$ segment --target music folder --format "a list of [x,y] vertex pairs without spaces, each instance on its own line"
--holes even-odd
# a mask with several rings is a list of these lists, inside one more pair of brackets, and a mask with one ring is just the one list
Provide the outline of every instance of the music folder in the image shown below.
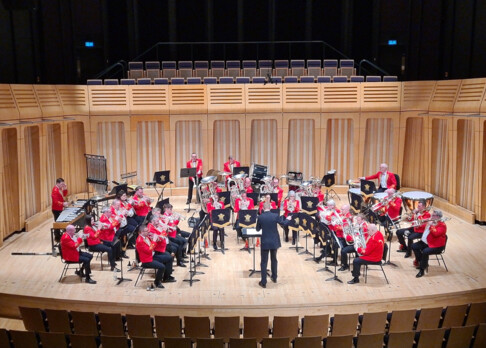
[[335,183],[335,175],[334,173],[332,174],[328,174],[324,175],[323,180],[322,178],[321,184],[328,188],[334,185]]
[[167,183],[171,182],[170,179],[170,170],[167,170],[163,171],[157,171],[154,173],[153,180],[154,181],[158,184],[160,185],[164,185]]
[[246,228],[253,228],[256,226],[257,216],[257,210],[240,210],[238,213],[238,221],[239,227]]
[[259,194],[254,192],[250,193],[247,193],[247,197],[253,200],[255,208],[256,207],[257,207],[259,203]]
[[360,188],[362,193],[367,197],[371,196],[376,191],[376,187],[374,182],[373,181],[365,180],[361,180],[360,183]]
[[219,202],[223,204],[224,208],[229,208],[231,205],[230,192],[228,191],[218,192]]
[[313,215],[317,213],[317,209],[318,199],[317,197],[312,197],[302,196],[301,199],[302,206],[301,210],[305,213],[310,214],[308,215]]
[[163,207],[165,204],[169,204],[170,203],[169,198],[165,198],[167,199],[164,199],[158,202],[156,205],[157,208],[161,209],[162,213],[164,212]]
[[248,177],[249,175],[249,167],[247,166],[242,166],[238,167],[234,167],[233,170],[233,175],[243,174],[247,174]]
[[300,224],[301,230],[305,231],[304,232],[312,235],[312,232],[314,228],[316,222],[314,218],[305,213],[300,213],[301,215]]
[[188,177],[195,177],[197,172],[197,168],[181,168],[180,171],[180,176],[181,178]]
[[216,209],[211,212],[212,224],[212,226],[216,228],[223,228],[231,224],[231,210],[229,209]]

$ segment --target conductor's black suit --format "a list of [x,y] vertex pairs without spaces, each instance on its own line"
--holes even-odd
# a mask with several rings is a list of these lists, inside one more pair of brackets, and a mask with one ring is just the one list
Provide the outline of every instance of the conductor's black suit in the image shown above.
[[256,227],[257,231],[262,231],[261,244],[261,284],[266,286],[266,280],[267,274],[266,272],[268,260],[268,256],[269,250],[271,257],[271,278],[275,283],[277,280],[277,267],[278,263],[277,258],[277,250],[281,245],[279,233],[277,228],[277,224],[285,224],[285,218],[280,216],[276,213],[265,211],[258,218]]

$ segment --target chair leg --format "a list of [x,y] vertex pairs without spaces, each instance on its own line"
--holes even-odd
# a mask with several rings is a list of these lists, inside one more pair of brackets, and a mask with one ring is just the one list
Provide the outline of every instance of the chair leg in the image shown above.
[[65,263],[60,277],[58,281],[58,282],[62,282],[62,280],[64,276],[67,271],[67,269],[68,265],[66,264]]
[[441,253],[440,256],[444,265],[445,268],[448,273],[448,268],[447,267],[444,259]]
[[134,286],[136,286],[139,280],[141,280],[145,271],[145,269],[143,268],[141,268],[136,280],[136,283],[135,281]]
[[389,282],[387,278],[386,273],[385,273],[382,265],[380,265],[382,271],[384,276],[387,283],[388,285],[389,283]]
[[368,265],[364,265],[364,269],[365,283],[367,283],[367,279]]

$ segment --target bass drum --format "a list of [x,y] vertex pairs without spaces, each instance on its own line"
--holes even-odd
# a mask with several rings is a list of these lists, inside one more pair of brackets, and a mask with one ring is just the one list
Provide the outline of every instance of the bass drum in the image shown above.
[[433,205],[434,197],[431,193],[420,191],[409,191],[411,192],[407,192],[402,195],[402,200],[405,207],[407,211],[411,212],[412,210],[416,209],[419,202],[422,199],[426,201],[426,208],[428,208],[432,206]]

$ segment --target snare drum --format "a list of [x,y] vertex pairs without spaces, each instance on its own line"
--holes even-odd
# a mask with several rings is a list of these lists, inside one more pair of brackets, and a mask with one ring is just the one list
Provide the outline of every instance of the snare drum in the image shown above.
[[411,191],[403,194],[402,197],[403,203],[407,211],[411,211],[417,208],[418,202],[422,199],[426,201],[426,208],[432,206],[434,200],[434,196],[431,194],[427,192],[419,191]]

